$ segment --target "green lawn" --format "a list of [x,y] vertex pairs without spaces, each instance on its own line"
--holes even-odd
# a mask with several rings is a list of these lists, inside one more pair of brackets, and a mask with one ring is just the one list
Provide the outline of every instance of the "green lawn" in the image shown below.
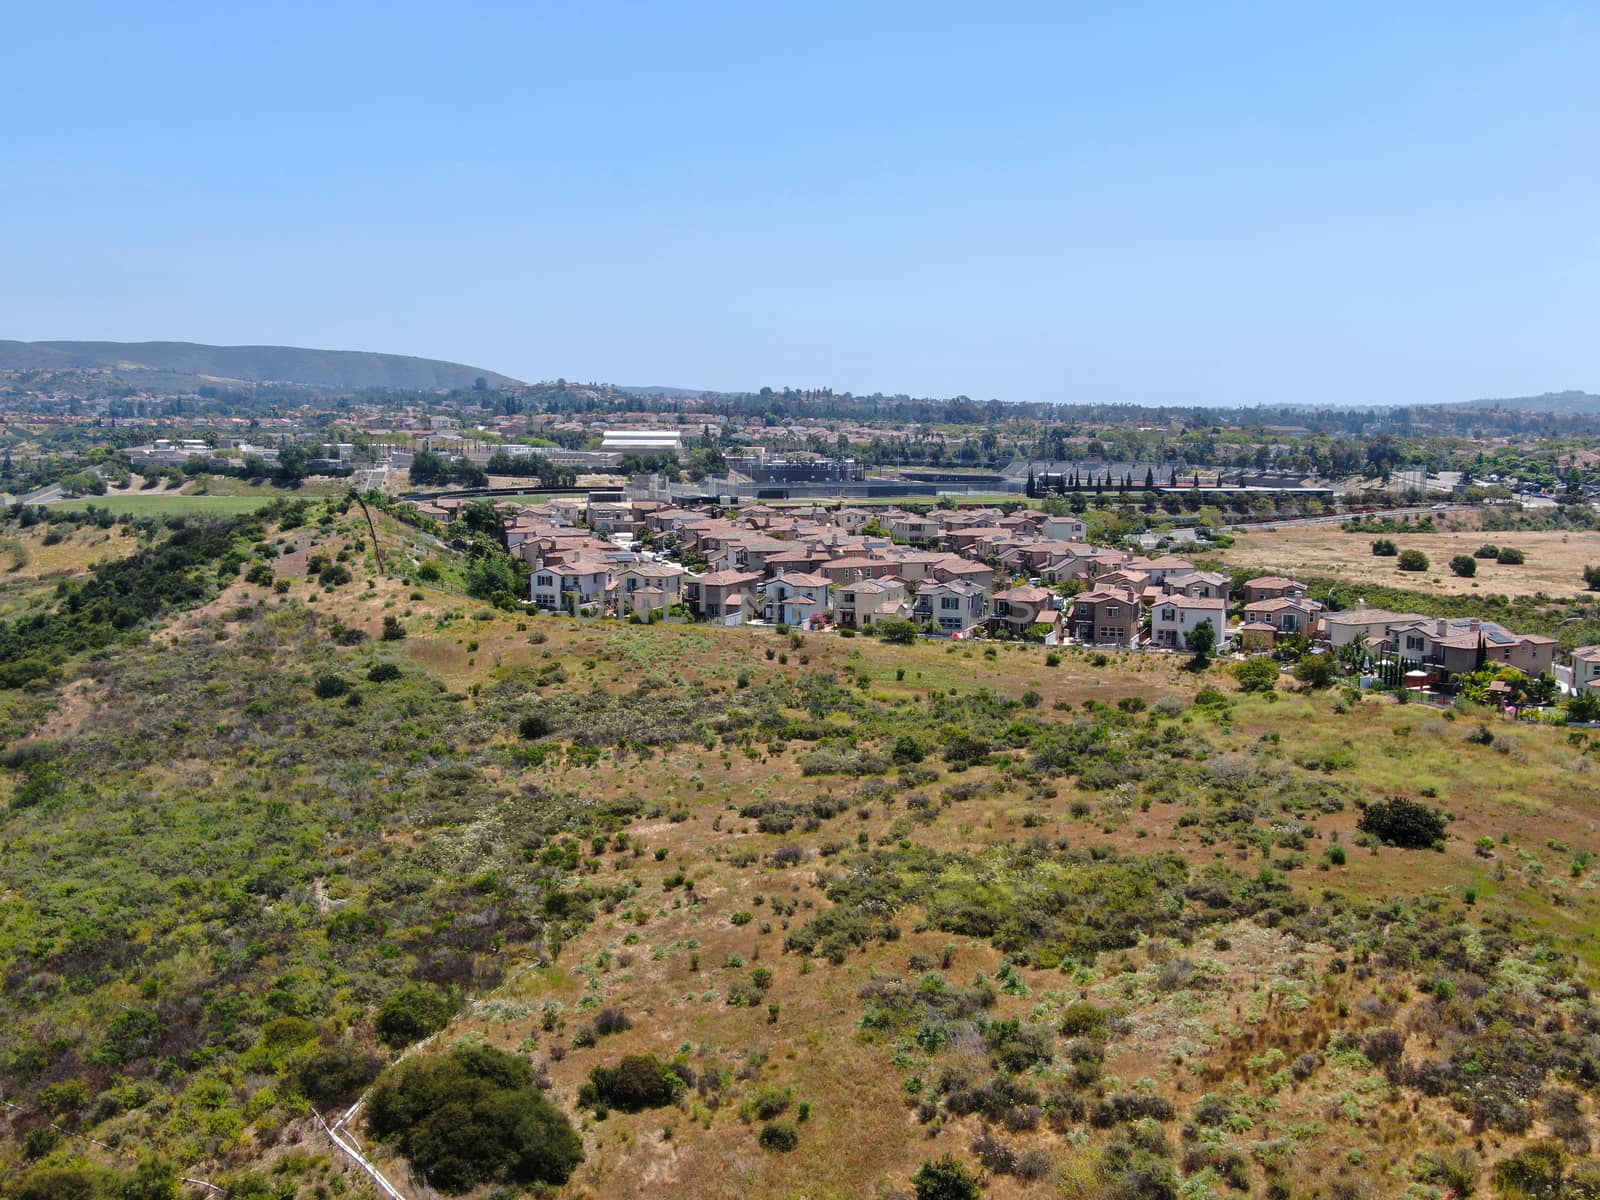
[[90,505],[133,516],[211,513],[224,516],[232,516],[250,512],[280,498],[298,496],[296,492],[268,489],[258,495],[236,496],[188,495],[176,493],[142,495],[137,493],[89,497],[64,502],[58,506],[63,509],[80,510]]

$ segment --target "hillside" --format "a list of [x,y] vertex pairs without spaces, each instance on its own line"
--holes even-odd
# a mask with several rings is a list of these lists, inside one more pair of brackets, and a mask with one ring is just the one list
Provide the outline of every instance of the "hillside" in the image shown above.
[[514,385],[517,381],[484,369],[451,362],[393,354],[271,346],[213,346],[182,342],[0,341],[0,370],[73,369],[113,369],[133,380],[141,370],[219,380],[291,383],[322,390],[345,391],[373,388],[408,390],[469,388],[479,376],[493,386]]
[[[252,1200],[377,1194],[307,1114],[340,1112],[408,1045],[413,1063],[486,1063],[542,1092],[576,1132],[583,1160],[549,1197],[777,1200],[908,1197],[912,1173],[947,1154],[985,1178],[989,1200],[1065,1196],[1133,1200],[1249,1195],[1437,1200],[1558,1164],[1583,1186],[1600,1082],[1594,760],[1592,735],[1338,692],[1245,694],[1222,668],[1195,675],[1173,659],[674,625],[643,626],[501,611],[458,594],[467,564],[426,533],[378,516],[388,570],[379,573],[359,508],[340,500],[280,504],[225,526],[51,528],[5,528],[26,620],[0,629],[6,751],[0,762],[0,1089],[14,1108],[0,1129],[0,1195],[107,1196],[148,1157]],[[468,1169],[500,1152],[498,1136],[440,1151],[467,1124],[503,1117],[490,1103],[406,1110],[394,1070],[355,1127],[404,1196],[520,1194]],[[1447,814],[1440,849],[1383,845],[1358,828],[1371,802],[1396,795]],[[434,1161],[433,1190],[412,1172]]]

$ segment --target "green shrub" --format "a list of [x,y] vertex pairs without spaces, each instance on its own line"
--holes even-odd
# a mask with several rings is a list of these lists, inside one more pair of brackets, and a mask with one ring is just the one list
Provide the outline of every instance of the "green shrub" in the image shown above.
[[375,1023],[380,1038],[388,1045],[399,1048],[428,1036],[444,1028],[453,1014],[455,1006],[451,998],[437,988],[424,984],[411,983],[402,986],[388,996],[380,1007]]
[[1504,565],[1522,565],[1525,561],[1525,555],[1522,550],[1512,547],[1501,547],[1496,558],[1498,563]]
[[1380,538],[1371,543],[1372,555],[1382,557],[1393,557],[1397,555],[1398,551],[1396,544],[1392,539]]
[[1427,557],[1422,551],[1415,549],[1408,549],[1401,552],[1398,559],[1398,569],[1407,572],[1426,572],[1429,568],[1429,561]]
[[1234,666],[1233,672],[1243,691],[1251,693],[1264,693],[1274,691],[1280,673],[1278,665],[1272,658],[1264,656],[1249,659]]
[[630,1112],[667,1106],[673,1103],[684,1086],[684,1081],[672,1067],[651,1055],[631,1055],[623,1058],[616,1067],[597,1066],[591,1070],[589,1082],[580,1089],[579,1102],[584,1106],[597,1108],[608,1107]]
[[443,1055],[419,1055],[385,1072],[374,1088],[368,1111],[373,1134],[395,1144],[430,1186],[456,1194],[487,1183],[524,1185],[564,1183],[583,1158],[582,1143],[564,1115],[547,1100],[536,1085],[529,1064],[514,1055],[483,1045],[466,1045]]
[[1468,578],[1475,576],[1477,559],[1473,556],[1464,554],[1455,556],[1451,559],[1449,565],[1452,573],[1459,577]]
[[298,1066],[293,1078],[301,1093],[322,1109],[352,1101],[377,1077],[381,1066],[380,1058],[352,1041],[342,1040],[320,1048]]
[[1444,840],[1447,826],[1446,817],[1439,811],[1401,796],[1389,799],[1376,801],[1368,805],[1358,824],[1359,830],[1377,837],[1382,843],[1404,848],[1428,848]]
[[978,1200],[982,1193],[982,1186],[978,1176],[952,1156],[947,1155],[939,1159],[925,1161],[911,1177],[916,1200]]
[[400,619],[393,615],[386,615],[383,620],[382,641],[396,641],[405,639],[407,632],[404,625]]
[[798,1146],[799,1138],[795,1127],[787,1121],[769,1121],[763,1127],[759,1135],[758,1142],[763,1149],[781,1152],[790,1152]]

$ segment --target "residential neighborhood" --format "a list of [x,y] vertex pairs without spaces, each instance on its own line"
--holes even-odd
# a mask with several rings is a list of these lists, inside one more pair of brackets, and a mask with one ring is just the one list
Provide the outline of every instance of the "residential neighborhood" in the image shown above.
[[[1418,688],[1440,688],[1486,666],[1509,666],[1531,677],[1555,675],[1568,690],[1586,689],[1600,679],[1600,651],[1589,647],[1558,664],[1554,637],[1517,632],[1487,618],[1386,611],[1357,600],[1336,612],[1310,596],[1307,583],[1282,574],[1241,578],[1168,553],[1155,557],[1089,542],[1083,522],[1029,509],[935,508],[924,514],[892,508],[748,505],[737,509],[591,496],[500,508],[503,541],[532,570],[528,602],[537,609],[583,617],[607,616],[644,623],[666,620],[762,625],[800,631],[870,632],[895,621],[926,637],[995,639],[1110,650],[1202,655],[1329,654],[1366,679],[1389,663]],[[449,521],[465,501],[442,498],[418,506],[422,515]]]

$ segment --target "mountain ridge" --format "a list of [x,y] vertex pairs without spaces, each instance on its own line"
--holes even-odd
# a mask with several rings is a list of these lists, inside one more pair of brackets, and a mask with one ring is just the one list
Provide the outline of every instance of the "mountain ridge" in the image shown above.
[[123,342],[84,340],[32,341],[0,340],[0,370],[69,369],[110,369],[135,373],[140,371],[165,372],[236,381],[288,383],[326,390],[357,390],[366,388],[419,389],[469,387],[480,377],[491,386],[515,386],[522,381],[493,371],[456,362],[390,353],[267,345],[222,346],[180,341]]

